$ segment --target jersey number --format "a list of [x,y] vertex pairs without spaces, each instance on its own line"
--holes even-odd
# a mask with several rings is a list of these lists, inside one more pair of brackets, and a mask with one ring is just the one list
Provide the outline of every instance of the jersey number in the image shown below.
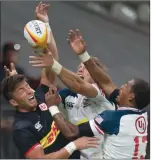
[[[139,155],[138,154],[139,153],[139,145],[140,143],[144,143],[146,145],[146,142],[147,142],[147,136],[139,137],[139,136],[137,136],[134,138],[134,143],[135,143],[135,149],[134,149],[134,153],[132,159],[145,159],[144,155],[140,155],[140,157],[138,157]],[[141,141],[140,141],[140,138],[141,138]],[[146,147],[144,147],[146,149]],[[146,150],[145,151],[146,152]],[[141,141],[142,141],[142,142]]]

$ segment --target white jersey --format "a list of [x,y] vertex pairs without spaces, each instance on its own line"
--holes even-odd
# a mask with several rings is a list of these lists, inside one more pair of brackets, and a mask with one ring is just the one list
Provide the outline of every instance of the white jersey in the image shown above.
[[[114,110],[115,108],[115,106],[106,99],[104,94],[101,89],[100,91],[98,88],[95,84],[91,84],[97,89],[98,93],[98,94],[96,97],[92,98],[87,97],[76,93],[74,93],[70,90],[68,89],[64,89],[59,92],[61,97],[64,104],[65,109],[66,109],[69,121],[74,124],[80,124],[90,120],[94,118],[105,110]],[[82,150],[81,153],[81,158],[102,158],[103,156],[103,148],[104,136],[100,135],[99,134],[100,141],[100,145],[97,149],[91,148]]]
[[147,135],[147,127],[148,123],[147,116],[147,112],[143,113],[135,109],[125,108],[127,107],[122,107],[115,111],[105,111],[101,114],[97,116],[94,120],[89,121],[92,132],[93,131],[94,135],[107,133],[105,140],[104,145],[104,159],[144,159],[145,155],[146,155]]

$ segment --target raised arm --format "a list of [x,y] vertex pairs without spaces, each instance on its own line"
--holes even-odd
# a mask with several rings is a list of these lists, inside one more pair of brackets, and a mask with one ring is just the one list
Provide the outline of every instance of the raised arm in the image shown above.
[[92,97],[92,98],[97,96],[98,94],[98,90],[92,85],[88,83],[83,80],[76,74],[68,70],[60,65],[52,56],[50,52],[46,55],[41,56],[43,57],[38,57],[34,56],[30,57],[30,59],[29,63],[30,63],[35,67],[47,67],[53,71],[53,72],[57,74],[60,79],[61,79],[64,84],[74,92],[81,94],[88,97]]
[[[58,100],[57,100],[58,95],[55,89],[51,86],[52,87],[48,89],[50,90],[45,94],[45,101],[48,107],[49,107],[49,111],[55,122],[57,126],[57,127],[66,138],[70,140],[75,140],[77,138],[84,136],[93,137],[94,134],[93,133],[89,126],[84,127],[82,127],[86,125],[83,125],[77,126],[71,123],[65,119],[63,114],[61,113],[56,105],[58,104]],[[91,139],[94,140],[94,141],[99,139]]]
[[82,36],[79,30],[76,30],[75,32],[72,30],[70,30],[69,35],[68,41],[70,45],[73,50],[79,57],[84,64],[93,79],[98,85],[105,93],[108,96],[117,88],[113,82],[112,81],[108,74],[106,74],[104,70],[97,65],[91,58],[86,50],[86,44],[82,37]]
[[[50,43],[49,41],[47,48],[48,46],[48,48],[51,52],[56,61],[58,61],[58,51],[54,37],[51,29],[49,23],[49,19],[48,14],[49,4],[47,4],[40,2],[36,8],[35,12],[36,14],[37,19],[40,20],[46,24],[44,25],[46,25],[50,35],[49,40],[50,38]],[[43,68],[41,75],[41,84],[49,85],[51,82],[51,84],[55,84],[56,80],[56,74],[49,69],[47,68]],[[46,55],[46,51],[44,48],[44,52]]]

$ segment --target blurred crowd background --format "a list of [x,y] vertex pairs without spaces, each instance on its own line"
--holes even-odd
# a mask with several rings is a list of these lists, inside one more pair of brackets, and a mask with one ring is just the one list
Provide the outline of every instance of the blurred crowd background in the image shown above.
[[[109,74],[117,85],[118,86],[130,79],[134,77],[139,77],[149,81],[149,60],[150,56],[149,45],[150,29],[149,31],[150,21],[150,5],[149,1],[134,1],[124,2],[116,1],[118,2],[111,1],[89,2],[77,2],[74,1],[70,2],[47,2],[51,5],[49,13],[51,27],[54,34],[59,52],[60,61],[62,65],[75,72],[79,62],[77,57],[73,53],[66,41],[67,34],[70,28],[74,29],[79,28],[83,34],[85,40],[88,46],[88,50],[91,55],[96,56],[106,65]],[[28,63],[28,57],[33,54],[31,49],[23,36],[23,28],[28,21],[35,19],[34,12],[37,2],[26,1],[20,2],[14,1],[1,1],[1,45],[0,68],[0,81],[5,77],[3,66],[4,64],[8,66],[10,62],[15,62],[18,73],[22,73],[27,76],[32,87],[36,88],[39,83],[40,74],[40,70],[31,67]],[[7,159],[8,158],[18,158],[18,152],[13,143],[12,136],[12,124],[15,111],[3,98],[1,94],[1,137],[1,158]],[[58,88],[64,87],[62,83],[58,80]]]

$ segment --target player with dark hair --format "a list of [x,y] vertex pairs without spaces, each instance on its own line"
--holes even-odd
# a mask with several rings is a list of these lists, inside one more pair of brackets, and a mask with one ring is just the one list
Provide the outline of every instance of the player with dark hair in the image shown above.
[[[100,114],[95,118],[88,122],[84,123],[78,127],[74,126],[77,131],[72,133],[82,136],[88,133],[92,136],[99,132],[99,134],[106,134],[106,139],[104,145],[104,158],[109,159],[116,158],[114,159],[135,158],[144,158],[146,153],[145,152],[147,141],[147,128],[148,124],[147,119],[147,115],[146,111],[142,111],[150,102],[149,98],[150,96],[150,89],[149,84],[145,81],[141,79],[133,79],[127,83],[122,86],[118,91],[113,83],[112,88],[108,88],[111,86],[106,86],[106,90],[108,94],[108,98],[113,101],[118,105],[118,109],[114,111],[112,110],[105,111]],[[56,73],[60,79],[73,89],[76,82],[79,86],[77,92],[84,92],[86,88],[85,83],[80,80],[70,71],[66,69],[55,60],[50,52],[47,56],[45,54],[42,58],[34,57],[31,63],[36,67],[50,67],[52,71]],[[63,134],[68,137],[68,133],[73,131],[67,131],[67,126],[71,126],[70,122],[65,121],[56,106],[50,107],[50,111],[57,125]],[[92,89],[92,92],[87,92],[88,95],[94,97],[95,93]],[[84,62],[88,59],[87,55],[82,57],[80,57]],[[107,75],[107,78],[102,79],[108,83],[110,79]],[[93,60],[91,60],[95,65],[99,68]],[[101,98],[98,93],[97,97]],[[106,74],[103,70],[102,73]],[[75,37],[73,41],[77,39]],[[94,71],[95,75],[96,73],[95,69]],[[142,98],[142,101],[139,100]]]
[[[55,74],[48,69],[43,68],[41,76],[40,85],[35,92],[29,85],[24,75],[18,75],[15,69],[14,64],[11,64],[10,70],[5,66],[5,70],[8,76],[3,80],[2,85],[2,89],[4,97],[8,100],[11,105],[16,108],[16,112],[15,119],[13,127],[13,133],[14,141],[20,152],[20,158],[38,158],[42,159],[46,158],[51,159],[57,159],[64,158],[62,159],[71,158],[76,159],[80,158],[80,153],[78,150],[91,147],[96,147],[97,145],[98,138],[83,137],[76,140],[72,142],[62,135],[62,133],[58,129],[50,114],[47,106],[56,105],[61,101],[57,94],[57,89],[50,85],[55,83]],[[41,3],[36,7],[36,17],[46,23],[50,22],[47,15],[47,10],[49,5]],[[50,32],[51,40],[51,44],[47,45],[52,52],[55,59],[58,60],[58,54],[56,46],[52,32]],[[78,137],[74,137],[75,140]]]
[[[111,102],[114,102],[114,104],[118,104],[117,103],[116,99],[119,94],[119,89],[117,89],[116,85],[112,82],[111,78],[99,67],[96,64],[93,60],[92,57],[89,56],[87,51],[86,50],[86,44],[84,40],[83,39],[82,35],[78,29],[74,32],[73,30],[70,30],[69,35],[68,41],[71,47],[76,54],[80,56],[79,57],[87,69],[94,80],[101,89],[103,89],[103,90],[105,94]],[[146,86],[146,82],[143,80],[136,78],[130,82],[135,82],[135,84],[132,88],[132,89],[135,94],[135,98],[136,104],[139,109],[141,109],[148,104],[149,104],[150,100],[150,95],[149,93],[145,94],[143,88],[144,87]],[[148,134],[147,138],[148,140],[147,147],[147,151],[146,158],[149,159],[150,157],[150,134],[150,113],[149,106],[148,106],[144,108],[143,111],[147,111],[148,115]]]

